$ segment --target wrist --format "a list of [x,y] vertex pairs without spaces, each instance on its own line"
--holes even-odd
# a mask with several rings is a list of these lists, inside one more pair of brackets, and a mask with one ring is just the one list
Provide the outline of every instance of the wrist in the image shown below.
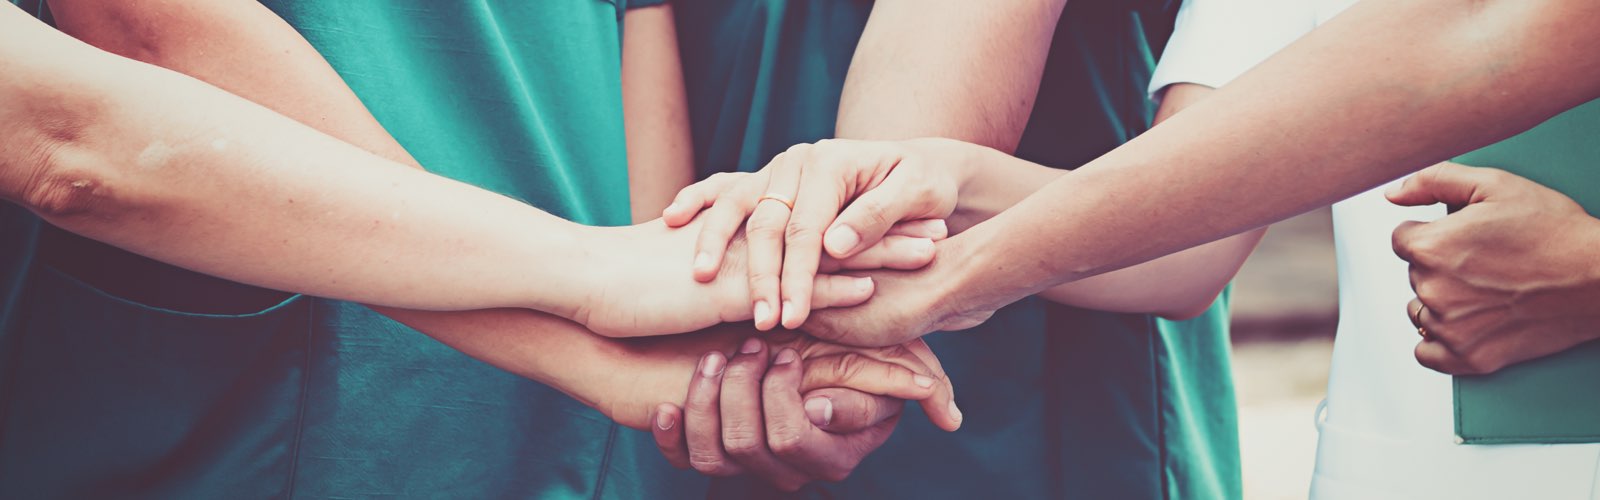
[[727,329],[719,328],[700,332],[666,337],[641,338],[611,341],[608,357],[614,363],[607,366],[627,369],[608,369],[595,392],[596,408],[619,424],[636,429],[649,429],[651,414],[659,404],[668,403],[683,406],[694,373],[704,355],[712,351],[718,351],[730,356],[742,336]]
[[588,327],[591,312],[611,288],[617,287],[617,276],[611,271],[616,270],[621,259],[617,251],[626,227],[601,227],[567,223],[552,237],[556,242],[572,250],[565,262],[548,265],[558,275],[546,281],[534,280],[529,285],[543,290],[537,294],[547,296],[548,309],[536,307]]

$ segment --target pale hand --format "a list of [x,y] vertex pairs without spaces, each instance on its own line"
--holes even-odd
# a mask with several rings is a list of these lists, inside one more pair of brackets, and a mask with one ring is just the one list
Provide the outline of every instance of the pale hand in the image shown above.
[[[743,224],[748,237],[750,306],[757,328],[764,330],[775,327],[798,328],[818,305],[812,302],[813,275],[835,269],[918,269],[933,259],[934,242],[949,234],[943,220],[956,211],[958,194],[968,175],[971,159],[985,148],[947,139],[918,139],[902,141],[858,141],[837,139],[793,146],[755,174],[720,174],[683,190],[662,215],[668,225],[681,225],[693,220],[703,224],[696,248],[695,279],[708,280],[718,275],[718,264],[728,252],[730,239]],[[838,259],[836,266],[829,266],[828,256]]]

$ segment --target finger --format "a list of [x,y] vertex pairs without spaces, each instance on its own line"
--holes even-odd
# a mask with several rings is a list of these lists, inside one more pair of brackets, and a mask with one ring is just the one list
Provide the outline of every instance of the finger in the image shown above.
[[675,405],[668,403],[659,404],[653,413],[651,420],[651,430],[658,449],[674,468],[685,469],[690,468],[688,448],[684,438],[684,431],[679,424],[682,420],[682,410]]
[[1442,373],[1454,375],[1470,375],[1475,373],[1468,364],[1442,343],[1434,340],[1422,340],[1415,349],[1414,354],[1419,364],[1425,367]]
[[787,348],[780,352],[764,383],[763,394],[767,428],[766,440],[775,455],[790,464],[815,476],[833,480],[853,469],[860,459],[853,450],[839,448],[837,439],[813,425],[799,391],[803,371],[797,362],[798,356],[793,349]]
[[952,380],[945,371],[940,361],[923,339],[919,338],[905,344],[906,350],[914,355],[931,371],[930,375],[938,381],[938,392],[935,396],[918,401],[928,418],[939,427],[948,431],[959,429],[964,417],[956,402]]
[[662,220],[668,227],[678,227],[688,223],[697,214],[705,208],[710,206],[718,199],[718,195],[732,187],[741,178],[749,174],[740,173],[716,173],[706,179],[686,187],[679,191],[670,204],[663,209]]
[[[938,381],[929,374],[927,368],[899,347],[881,348],[892,357],[897,350],[900,358],[891,362],[853,351],[815,357],[808,359],[803,375],[802,389],[807,390],[829,387],[846,387],[868,393],[910,400],[921,400],[935,395],[938,391]],[[900,363],[917,367],[922,373]]]
[[823,231],[831,224],[848,198],[847,187],[835,168],[837,162],[824,160],[813,162],[809,159],[801,173],[793,212],[786,228],[785,251],[781,283],[783,304],[782,324],[787,328],[797,328],[810,313],[811,279],[816,273],[823,253],[822,242]]
[[922,219],[911,221],[903,221],[895,224],[886,232],[884,236],[906,236],[916,238],[927,238],[937,241],[949,237],[948,225],[944,219]]
[[1419,328],[1423,327],[1423,323],[1421,321],[1421,316],[1425,308],[1419,298],[1414,298],[1407,303],[1407,315],[1413,326]]
[[745,179],[719,196],[718,200],[702,215],[702,226],[697,237],[693,270],[695,279],[700,282],[710,282],[717,276],[731,241],[753,211],[761,190],[765,188],[765,174],[745,176]]
[[805,477],[797,470],[780,461],[768,447],[762,393],[763,379],[767,372],[768,358],[764,343],[754,337],[746,340],[739,353],[730,361],[723,381],[721,406],[723,426],[722,430],[723,448],[743,469],[785,489],[796,489],[805,483]]
[[1482,187],[1492,184],[1492,169],[1479,168],[1446,162],[1423,169],[1385,192],[1385,196],[1390,202],[1404,206],[1416,206],[1443,203],[1453,206],[1462,206],[1482,200]]
[[[747,265],[754,323],[758,330],[767,331],[779,324],[780,280],[784,258],[784,240],[792,208],[781,201],[768,199],[758,203],[746,226],[746,235],[748,256]],[[792,201],[798,188],[803,150],[792,148],[782,155],[783,160],[770,167],[769,183],[762,197],[769,195]]]
[[723,450],[721,435],[720,387],[726,364],[726,358],[719,352],[710,352],[703,357],[691,382],[684,409],[683,427],[688,449],[688,460],[691,467],[704,474],[714,476],[732,476],[743,472],[739,465],[731,460]]
[[935,256],[935,245],[933,239],[902,236],[886,236],[869,248],[841,261],[828,258],[822,272],[831,272],[839,269],[858,270],[885,269],[913,270],[922,268],[932,262]]
[[871,278],[840,275],[817,275],[813,282],[811,302],[815,308],[848,307],[862,304],[870,298],[875,288]]
[[834,257],[846,258],[868,247],[883,237],[893,225],[904,220],[915,220],[945,215],[930,213],[939,202],[932,198],[931,191],[911,189],[907,177],[899,177],[891,175],[878,186],[861,194],[840,212],[824,234],[826,251]]
[[846,388],[822,388],[805,393],[803,399],[804,411],[809,422],[822,430],[837,434],[846,434],[868,429],[900,415],[904,407],[904,400],[890,397],[870,394]]
[[1403,260],[1414,265],[1416,261],[1415,243],[1429,223],[1414,221],[1404,221],[1397,226],[1391,237],[1391,242],[1394,253]]

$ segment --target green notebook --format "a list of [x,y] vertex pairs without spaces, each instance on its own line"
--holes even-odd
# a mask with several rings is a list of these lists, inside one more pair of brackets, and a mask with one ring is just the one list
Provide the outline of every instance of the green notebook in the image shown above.
[[[1519,364],[1485,376],[1463,376],[1454,378],[1455,426],[1457,435],[1469,444],[1546,443],[1600,443],[1600,341],[1586,343],[1560,354]],[[1462,164],[1502,168],[1569,195],[1592,215],[1600,215],[1600,99],[1564,113],[1520,135],[1457,158]]]

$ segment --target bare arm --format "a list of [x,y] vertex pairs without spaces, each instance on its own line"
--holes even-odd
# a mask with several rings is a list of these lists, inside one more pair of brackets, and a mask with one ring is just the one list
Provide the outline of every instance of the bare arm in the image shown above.
[[[953,138],[1011,152],[1017,145],[1030,116],[1057,21],[1065,2],[955,2],[933,6],[925,2],[878,1],[852,61],[839,114],[838,135],[843,138],[898,139],[932,136]],[[1260,230],[1158,259],[1148,264],[1047,290],[1040,295],[1052,301],[1094,309],[1127,312],[1151,312],[1173,317],[1191,317],[1206,310],[1260,239]],[[951,227],[956,232],[1011,206],[1066,171],[1036,167],[970,171],[961,192]],[[1188,85],[1168,95],[1157,114],[1157,123],[1204,97],[1212,89]]]
[[[63,29],[105,48],[194,74],[411,167],[421,168],[378,124],[321,57],[288,25],[255,2],[97,2],[92,5],[58,0],[56,12]],[[436,312],[374,307],[381,312],[467,354],[511,372],[549,384],[631,427],[646,428],[651,410],[661,401],[676,401],[686,392],[691,373],[701,353],[712,351],[730,352],[748,332],[730,328],[662,339],[623,341],[600,337],[576,323],[544,313],[522,309],[501,309],[458,312]],[[920,397],[926,390],[877,375],[882,380],[830,376],[832,363],[843,363],[840,349],[793,336],[772,341],[797,348],[822,369],[806,371],[807,387],[845,385],[880,394],[891,392],[903,397]],[[916,370],[927,369],[914,359],[885,351],[854,359],[868,372],[889,366],[874,359]]]
[[688,118],[687,100],[674,22],[672,6],[668,4],[630,9],[625,18],[622,54],[622,86],[627,142],[629,180],[633,220],[637,223],[657,218],[679,190],[694,181],[694,158]]
[[[1474,147],[1506,137],[1600,93],[1600,58],[1590,48],[1600,29],[1590,21],[1600,14],[1600,4],[1578,0],[1504,1],[1429,0],[1423,1],[1369,0],[1358,5],[1184,113],[1074,173],[1055,182],[1007,212],[950,241],[953,254],[976,248],[951,299],[941,300],[946,318],[989,309],[1045,288],[1258,227],[1353,194]],[[1017,255],[1031,256],[1001,264],[997,259]],[[1026,231],[1036,237],[1015,238]]]
[[1066,0],[1035,0],[1004,2],[973,2],[962,0],[887,0],[876,2],[852,60],[842,94],[836,129],[837,137],[859,139],[901,139],[917,137],[946,137],[980,144],[1008,152],[1015,150],[1031,113],[1055,28]]
[[585,262],[588,247],[576,243],[590,231],[508,198],[387,161],[190,77],[103,53],[51,29],[12,6],[0,7],[0,30],[9,40],[0,50],[8,68],[0,77],[6,101],[0,102],[1,195],[30,208],[60,227],[174,264],[241,282],[326,296],[404,307],[451,309],[508,306],[575,314],[586,294],[549,286],[586,287],[585,266],[504,265],[510,262]]
[[[1154,259],[1148,262],[1046,289],[1040,296],[1056,302],[1093,309],[1123,312],[1149,312],[1175,319],[1187,319],[1201,314],[1209,307],[1238,271],[1267,230],[1260,228]],[[1194,84],[1179,84],[1168,87],[1154,120],[1158,124],[1211,94],[1212,88]]]

